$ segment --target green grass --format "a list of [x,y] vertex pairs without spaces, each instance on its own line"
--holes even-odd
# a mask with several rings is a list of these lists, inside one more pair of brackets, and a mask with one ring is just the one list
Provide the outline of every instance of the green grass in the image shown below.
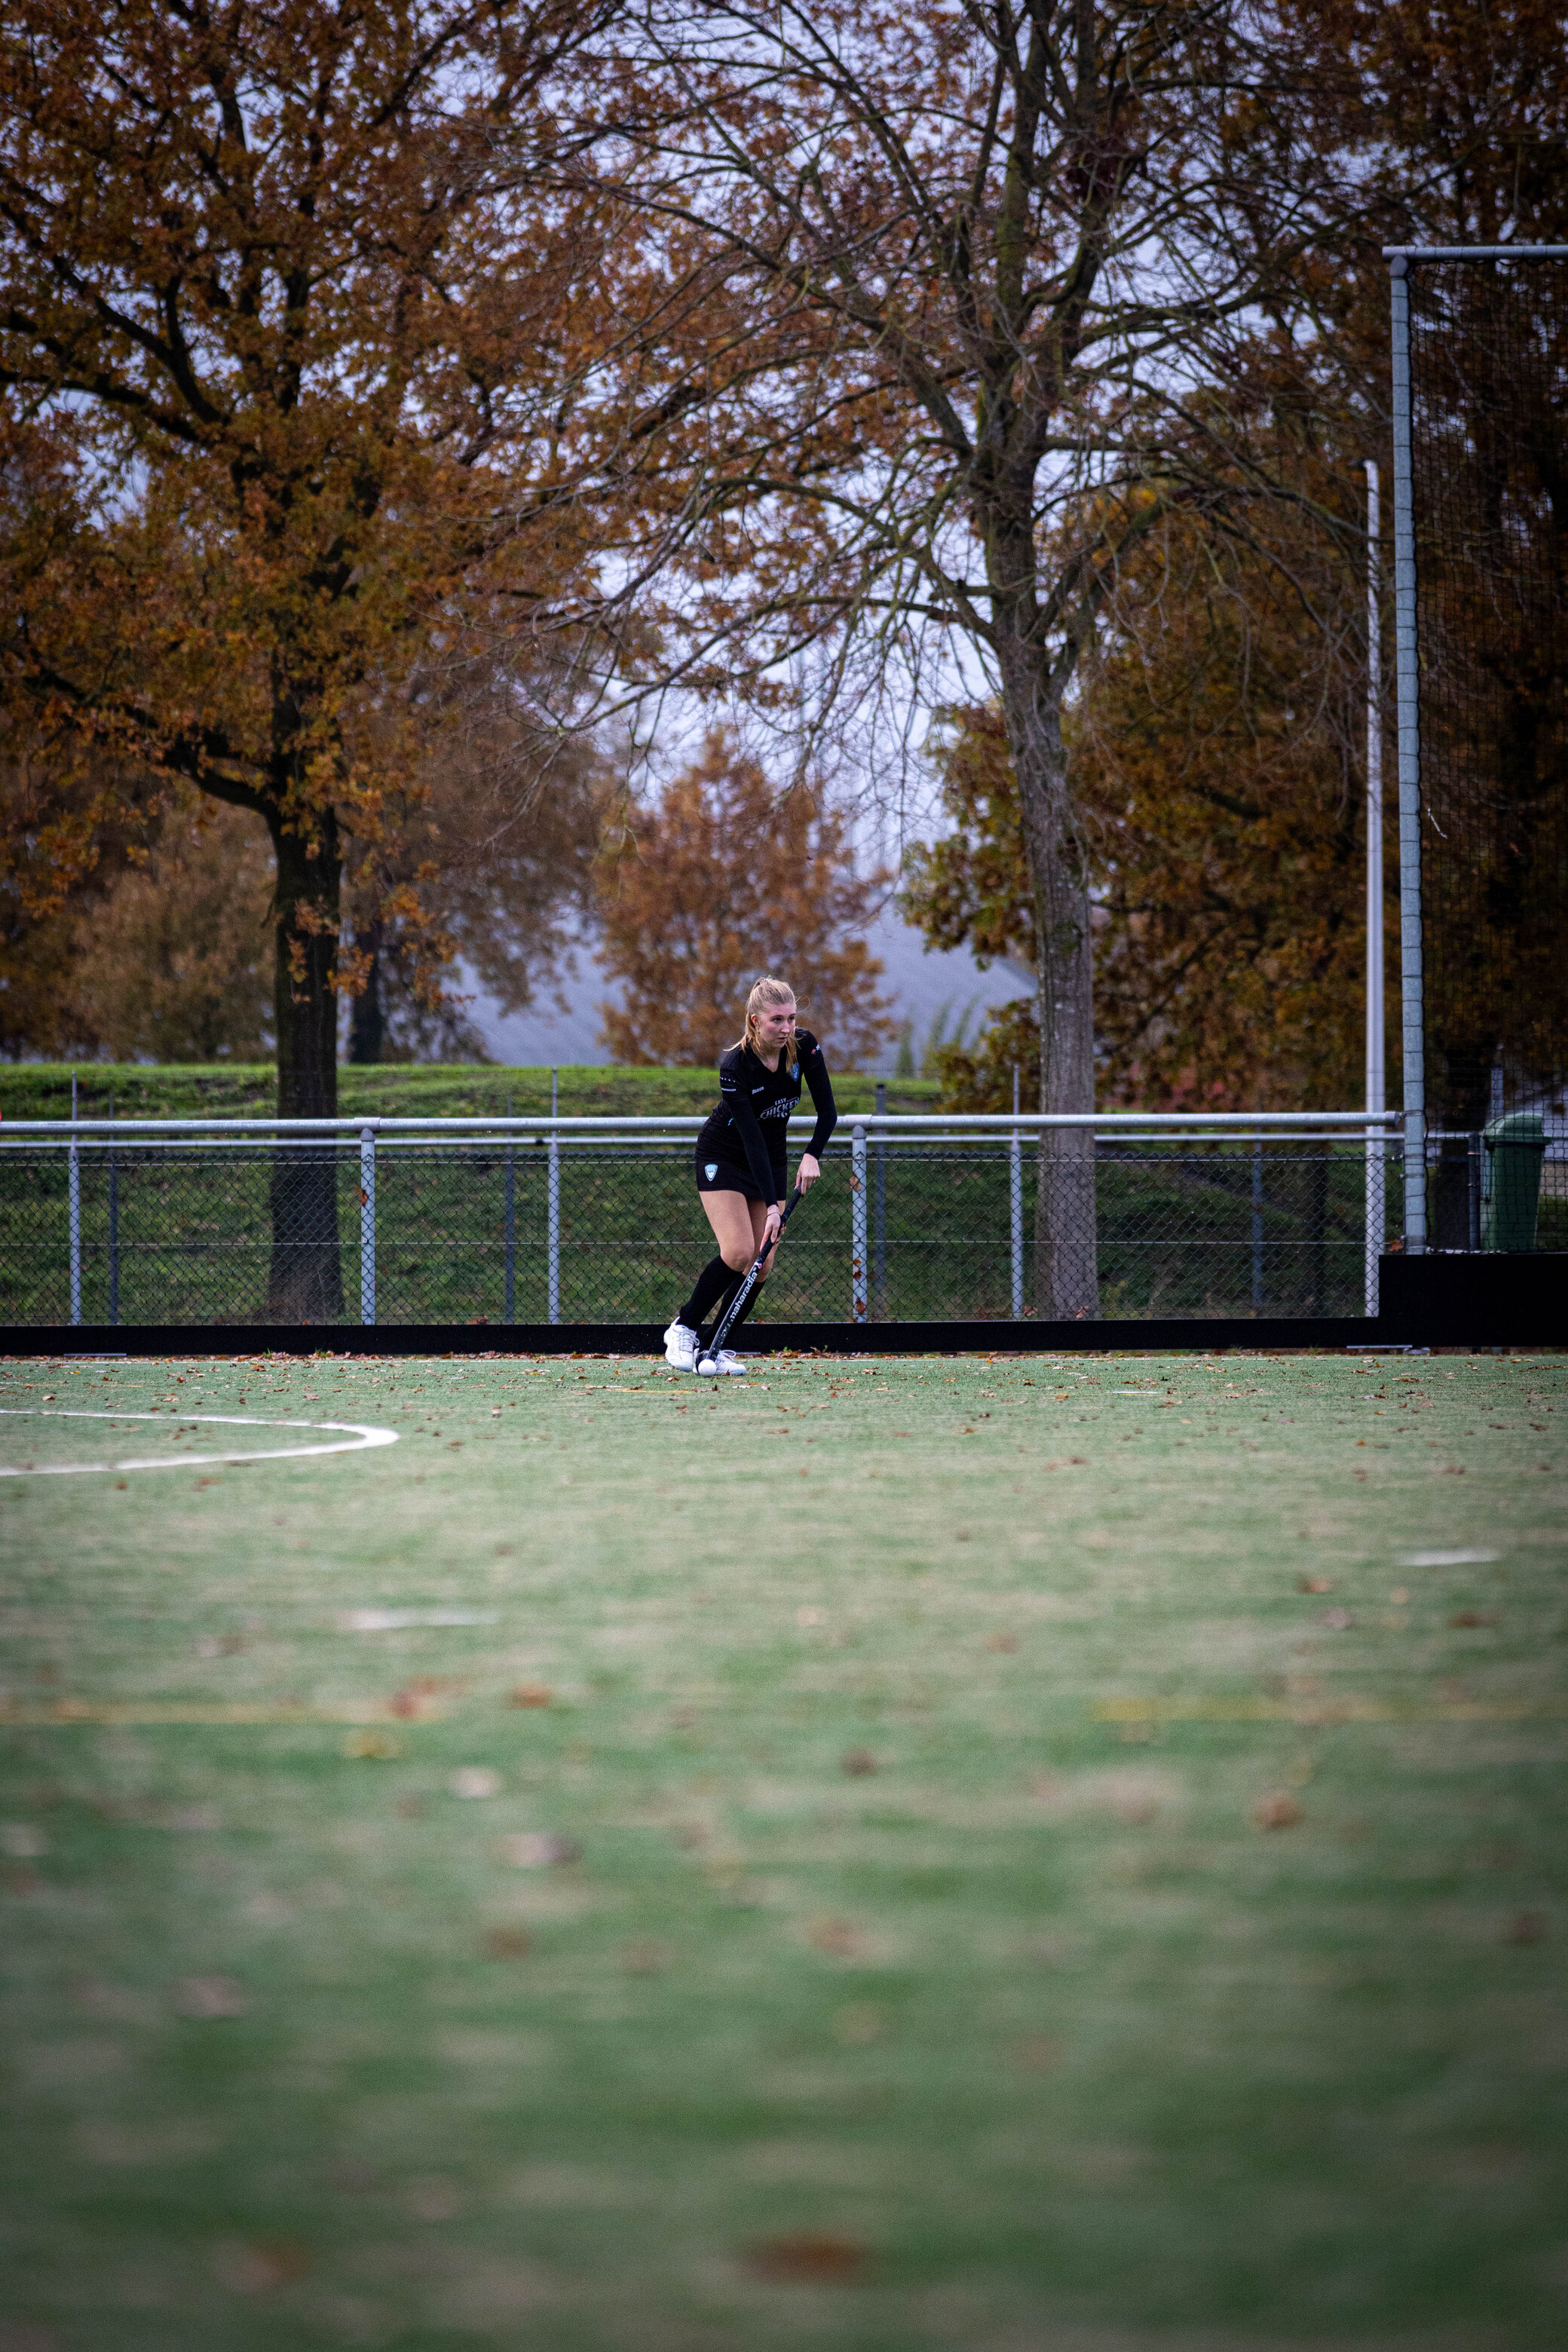
[[[0,2204],[0,2344],[21,2352],[1147,2352],[1147,2347],[1556,2352],[1568,2319],[1564,1853],[1568,1360],[1100,1358],[766,1362],[717,1395],[640,1360],[7,1364],[0,1462],[181,1455],[196,1410],[392,1425],[398,1445],[323,1460],[0,1480],[8,1630],[0,1930],[9,2069]],[[442,1611],[483,1621],[352,1631],[348,1612]],[[127,1430],[47,1417],[62,1406],[152,1413]]]
[[[116,1116],[147,1118],[268,1116],[276,1110],[276,1073],[273,1065],[53,1065],[38,1063],[0,1067],[0,1116],[6,1119],[69,1118],[72,1076],[78,1079],[79,1115]],[[548,1114],[552,1073],[548,1067],[386,1065],[375,1066],[342,1066],[338,1073],[339,1113],[345,1117],[453,1117]],[[711,1067],[667,1069],[563,1066],[557,1073],[560,1116],[706,1115],[717,1100],[717,1074]],[[889,1109],[910,1111],[934,1108],[942,1092],[934,1080],[886,1080]],[[836,1097],[845,1112],[874,1108],[877,1080],[851,1073],[835,1073]]]

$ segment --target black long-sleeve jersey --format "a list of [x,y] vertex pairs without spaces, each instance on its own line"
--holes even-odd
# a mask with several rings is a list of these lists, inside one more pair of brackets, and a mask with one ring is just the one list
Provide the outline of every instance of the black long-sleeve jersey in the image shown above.
[[804,1077],[818,1117],[806,1150],[819,1158],[838,1117],[821,1045],[809,1033],[797,1029],[795,1068],[768,1066],[746,1043],[730,1048],[719,1064],[721,1099],[698,1137],[696,1159],[699,1185],[713,1184],[716,1176],[743,1174],[751,1181],[740,1187],[766,1202],[783,1199],[787,1177],[787,1121],[800,1099]]

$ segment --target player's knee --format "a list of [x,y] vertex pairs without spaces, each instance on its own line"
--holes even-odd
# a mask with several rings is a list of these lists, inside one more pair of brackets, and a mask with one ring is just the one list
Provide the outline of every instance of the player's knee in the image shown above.
[[726,1266],[735,1272],[743,1272],[750,1262],[749,1253],[742,1248],[726,1247],[721,1253]]

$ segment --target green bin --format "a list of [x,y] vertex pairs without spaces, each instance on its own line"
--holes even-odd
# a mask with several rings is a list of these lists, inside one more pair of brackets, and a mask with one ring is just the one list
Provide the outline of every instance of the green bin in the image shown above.
[[1535,1250],[1542,1174],[1546,1146],[1542,1114],[1519,1112],[1494,1120],[1484,1129],[1483,1213],[1482,1248],[1490,1251],[1526,1252]]

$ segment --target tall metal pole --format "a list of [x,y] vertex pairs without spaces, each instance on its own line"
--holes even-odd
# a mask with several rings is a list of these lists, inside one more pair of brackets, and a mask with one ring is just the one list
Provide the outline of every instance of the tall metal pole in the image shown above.
[[1417,585],[1414,530],[1408,262],[1398,254],[1390,260],[1391,284],[1395,643],[1400,863],[1402,1045],[1404,1128],[1405,1244],[1407,1253],[1423,1254],[1426,1247],[1424,992],[1421,885],[1419,697],[1417,635]]
[[[1385,1109],[1385,1013],[1384,1010],[1383,753],[1381,712],[1380,487],[1377,463],[1365,463],[1367,491],[1366,905],[1365,1108],[1378,1114]],[[1368,1126],[1365,1167],[1364,1307],[1369,1318],[1379,1313],[1379,1263],[1385,1235],[1384,1161],[1381,1127]]]

